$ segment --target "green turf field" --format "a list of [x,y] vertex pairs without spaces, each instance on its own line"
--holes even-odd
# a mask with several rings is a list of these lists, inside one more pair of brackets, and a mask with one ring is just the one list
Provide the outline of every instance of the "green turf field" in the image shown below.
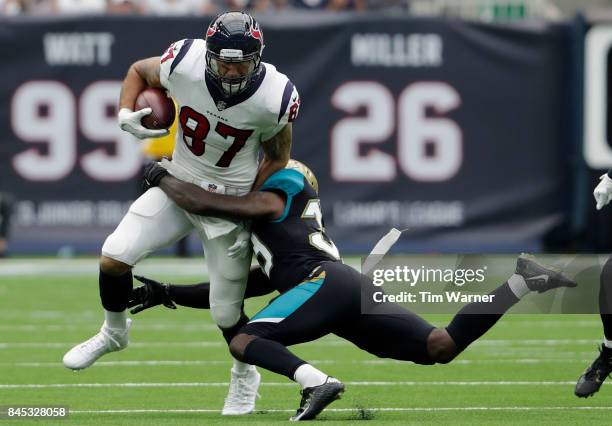
[[[207,312],[180,308],[176,311],[159,308],[135,315],[128,350],[107,355],[91,368],[77,373],[66,370],[60,363],[64,352],[97,331],[101,322],[95,269],[85,262],[82,269],[64,273],[60,267],[50,275],[34,268],[39,261],[17,263],[16,275],[0,275],[0,405],[61,405],[70,407],[70,418],[60,421],[36,421],[32,424],[128,425],[257,424],[284,423],[299,405],[298,386],[278,375],[264,372],[256,414],[237,418],[222,417],[219,413],[226,392],[231,362],[225,344]],[[452,365],[420,366],[375,358],[334,337],[295,347],[296,353],[347,384],[345,396],[319,417],[321,421],[346,425],[357,420],[403,424],[610,424],[612,413],[612,385],[605,385],[595,398],[580,400],[573,396],[574,382],[594,356],[602,331],[596,315],[508,315],[480,341],[463,353]],[[247,313],[253,314],[266,300],[247,301]],[[178,281],[186,283],[200,278],[190,273],[181,272]],[[0,420],[0,424],[24,425],[31,422]],[[445,325],[448,317],[429,318],[438,325]],[[167,271],[158,278],[170,278]]]

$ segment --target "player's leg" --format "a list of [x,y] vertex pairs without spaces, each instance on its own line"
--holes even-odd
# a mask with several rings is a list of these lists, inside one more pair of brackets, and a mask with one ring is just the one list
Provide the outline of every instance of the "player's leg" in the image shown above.
[[237,228],[228,234],[211,239],[206,238],[202,231],[202,237],[206,262],[208,269],[210,282],[209,299],[211,315],[216,324],[222,329],[232,329],[241,319],[241,309],[243,301],[251,263],[251,255],[231,259],[227,254],[228,249],[235,241],[241,229]]
[[341,263],[325,262],[324,271],[276,298],[266,307],[254,316],[250,323],[242,328],[239,333],[231,342],[230,349],[234,356],[244,361],[285,376],[301,384],[303,397],[299,408],[292,420],[304,420],[313,418],[344,391],[344,385],[288,351],[287,346],[315,340],[331,332],[335,324],[345,316],[352,305],[359,305],[359,290],[349,293],[342,286],[347,282],[338,273],[338,266],[345,268]]
[[453,359],[469,345],[484,334],[515,304],[525,295],[531,291],[543,292],[556,287],[572,287],[577,284],[557,271],[538,263],[533,257],[521,255],[518,260],[515,273],[503,284],[492,292],[491,302],[477,302],[466,305],[459,311],[445,329],[436,329],[417,315],[405,310],[396,304],[372,304],[367,307],[367,313],[347,322],[335,333],[349,340],[361,348],[380,357],[411,361],[422,364],[447,363]]
[[[240,328],[247,323],[248,319],[242,310],[243,300],[251,262],[251,253],[244,257],[232,258],[227,255],[228,248],[233,245],[241,229],[237,228],[231,232],[209,240],[202,230],[201,233],[210,282],[209,295],[209,301],[211,316],[221,330],[228,344]],[[230,389],[222,411],[223,415],[238,415],[250,413],[254,410],[257,393],[261,377],[254,367],[235,359],[231,371]]]
[[578,380],[575,389],[576,396],[581,397],[587,397],[591,396],[598,391],[605,380],[612,371],[612,258],[608,258],[602,270],[600,278],[599,309],[603,327],[604,335],[604,339],[599,351],[599,355]]
[[[446,328],[446,331],[458,349],[449,352],[447,345],[441,350],[442,358],[436,362],[448,362],[473,342],[484,334],[515,304],[523,297],[531,292],[541,293],[558,287],[576,287],[576,282],[563,274],[558,270],[543,264],[530,255],[522,255],[518,257],[515,272],[505,283],[490,293],[493,297],[491,302],[470,303],[461,309]],[[445,336],[442,332],[438,341],[446,342]]]
[[92,338],[70,350],[64,357],[65,366],[72,369],[82,369],[87,367],[105,353],[120,350],[126,347],[128,342],[127,331],[129,325],[126,310],[132,287],[131,267],[152,252],[174,242],[189,232],[194,227],[182,211],[159,188],[152,188],[135,201],[114,232],[108,236],[102,248],[102,255],[100,261],[99,284],[101,302],[105,313],[105,321],[99,333]]

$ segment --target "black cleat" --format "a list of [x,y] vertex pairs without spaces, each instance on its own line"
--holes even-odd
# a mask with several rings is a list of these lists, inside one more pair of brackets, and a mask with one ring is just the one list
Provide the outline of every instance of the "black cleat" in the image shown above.
[[344,384],[332,377],[328,377],[325,383],[321,385],[304,389],[301,391],[302,397],[300,406],[295,415],[290,418],[291,421],[297,421],[312,420],[331,403],[335,400],[340,398],[345,388]]
[[575,389],[575,394],[577,397],[586,398],[598,392],[604,381],[612,371],[612,349],[606,347],[602,344],[599,355],[592,364],[578,380]]
[[576,281],[566,276],[558,269],[539,263],[534,256],[522,253],[518,258],[515,273],[522,276],[524,278],[528,288],[532,291],[536,291],[542,293],[553,288],[564,287],[577,287]]

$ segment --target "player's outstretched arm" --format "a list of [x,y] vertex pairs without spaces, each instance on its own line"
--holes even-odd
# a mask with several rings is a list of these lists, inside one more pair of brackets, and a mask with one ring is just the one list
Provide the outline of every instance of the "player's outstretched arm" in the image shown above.
[[145,128],[141,123],[141,119],[152,112],[151,108],[145,108],[138,111],[134,111],[135,103],[139,94],[148,87],[162,87],[160,79],[160,57],[153,57],[137,61],[131,65],[123,82],[120,95],[119,106],[118,120],[120,128],[140,139],[162,137],[170,132],[166,129],[154,130]]
[[267,191],[251,192],[243,196],[234,196],[211,193],[194,184],[185,182],[175,178],[157,163],[151,163],[145,168],[144,177],[146,184],[151,187],[156,185],[165,192],[178,206],[191,213],[206,216],[229,217],[235,219],[274,219],[280,217],[283,213],[286,201],[279,194]]
[[600,177],[600,183],[596,187],[593,193],[594,197],[596,201],[596,209],[600,210],[612,200],[612,169],[605,174]]
[[292,124],[288,123],[280,132],[270,139],[262,142],[262,149],[264,153],[264,157],[259,167],[257,176],[252,189],[258,189],[264,183],[267,178],[277,171],[285,168],[290,158],[292,139]]
[[[133,290],[129,298],[128,307],[133,308],[130,313],[135,314],[149,308],[163,304],[165,306],[172,309],[176,309],[175,303],[178,305],[198,309],[210,309],[209,301],[210,285],[208,282],[188,285],[174,284],[166,284],[141,276],[134,277],[144,284]],[[252,267],[248,277],[244,299],[270,294],[276,290],[269,279],[259,267]]]

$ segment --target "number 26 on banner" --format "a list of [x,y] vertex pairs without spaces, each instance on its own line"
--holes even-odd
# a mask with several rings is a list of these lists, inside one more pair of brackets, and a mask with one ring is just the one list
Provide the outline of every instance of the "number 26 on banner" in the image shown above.
[[[437,182],[451,179],[459,170],[463,159],[462,132],[458,125],[450,119],[441,115],[460,107],[461,99],[456,90],[445,82],[416,82],[406,87],[400,94],[396,102],[389,89],[375,81],[355,81],[346,83],[339,87],[332,96],[333,107],[351,114],[366,113],[344,118],[333,127],[331,134],[331,155],[332,175],[336,181],[373,181],[382,182],[395,180],[397,173],[397,162],[402,171],[412,180],[426,182]],[[397,126],[397,158],[373,146],[385,143],[395,132]],[[367,143],[367,148],[360,146]]]

